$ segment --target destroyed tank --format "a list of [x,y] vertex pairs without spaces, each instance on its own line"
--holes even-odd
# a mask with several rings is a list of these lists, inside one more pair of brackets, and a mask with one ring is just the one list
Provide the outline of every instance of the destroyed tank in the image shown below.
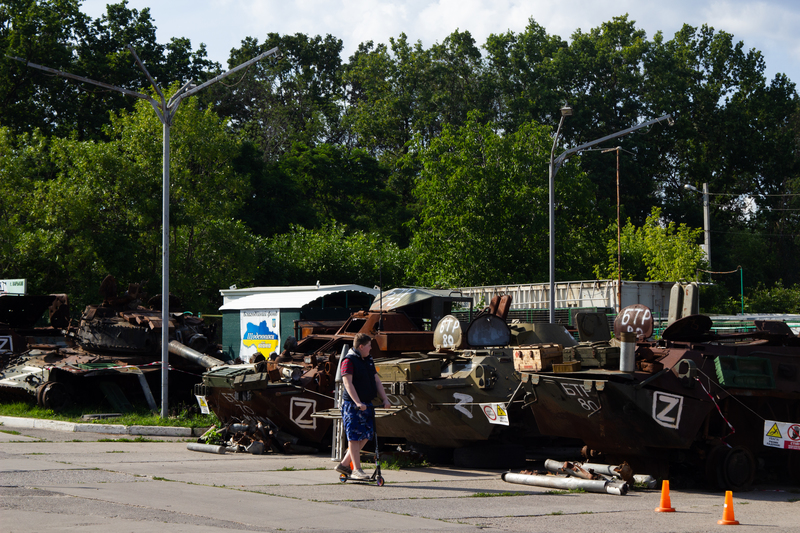
[[[0,395],[5,398],[35,398],[40,406],[57,410],[65,407],[75,400],[84,403],[105,399],[112,408],[123,411],[132,409],[131,401],[145,400],[151,409],[157,409],[151,389],[160,390],[161,336],[161,312],[139,305],[145,296],[140,285],[132,284],[124,295],[117,297],[116,281],[109,275],[100,287],[105,301],[100,305],[87,307],[77,328],[70,325],[66,296],[12,296],[5,307],[18,311],[21,306],[30,310],[25,313],[12,312],[16,321],[0,328],[0,344],[7,347],[0,373]],[[171,313],[169,326],[171,342],[169,348],[171,366],[186,372],[170,373],[171,391],[186,394],[203,370],[224,363],[216,358],[219,348],[210,343],[208,335],[214,331],[206,327],[201,319],[185,313]],[[33,322],[41,317],[49,305],[51,327],[33,327]],[[19,316],[29,316],[33,319],[21,324]]]
[[[758,476],[778,472],[797,482],[800,477],[800,372],[800,342],[784,322],[756,322],[754,332],[725,334],[711,333],[712,319],[703,315],[688,315],[670,324],[657,341],[648,338],[652,332],[652,314],[643,305],[624,309],[615,322],[616,337],[620,340],[621,360],[576,352],[574,360],[564,364],[570,372],[523,372],[524,389],[533,399],[528,403],[542,434],[579,439],[585,443],[584,457],[617,464],[627,461],[637,473],[648,473],[689,487],[702,478],[712,489],[747,490]],[[629,367],[619,369],[627,360]]]
[[285,342],[283,353],[273,360],[226,366],[210,370],[203,375],[203,383],[196,386],[194,392],[201,404],[205,404],[223,422],[268,419],[283,431],[298,438],[302,443],[317,447],[327,447],[330,443],[331,421],[311,415],[334,407],[334,384],[338,361],[344,350],[350,346],[357,332],[372,335],[372,354],[378,360],[408,352],[424,353],[434,349],[434,325],[457,304],[471,306],[472,299],[450,291],[409,288],[399,288],[383,292],[373,303],[369,310],[353,313],[334,334],[314,334],[296,341],[292,337]]

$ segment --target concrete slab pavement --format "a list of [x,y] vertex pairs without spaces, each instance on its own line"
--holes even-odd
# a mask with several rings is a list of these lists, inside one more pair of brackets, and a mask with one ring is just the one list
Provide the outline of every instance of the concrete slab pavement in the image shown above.
[[[670,497],[676,513],[654,513],[660,499],[660,490],[636,490],[625,496],[589,493],[563,493],[544,488],[502,482],[498,472],[435,468],[384,470],[385,487],[339,482],[332,463],[326,454],[300,456],[232,454],[218,455],[187,451],[185,439],[168,442],[116,442],[103,439],[101,434],[88,433],[77,443],[48,429],[32,428],[0,443],[0,529],[7,531],[56,530],[153,532],[158,531],[218,532],[224,530],[261,531],[379,531],[532,532],[586,530],[594,532],[631,530],[651,533],[719,531],[724,494],[673,489]],[[775,490],[767,487],[733,496],[736,516],[745,531],[800,532],[800,493],[795,484]]]

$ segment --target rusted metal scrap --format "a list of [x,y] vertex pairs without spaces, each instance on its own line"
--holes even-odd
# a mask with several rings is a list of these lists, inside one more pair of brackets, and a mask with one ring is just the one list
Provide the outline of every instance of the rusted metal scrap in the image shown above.
[[217,429],[214,425],[198,439],[198,443],[212,447],[194,448],[188,448],[198,451],[221,453],[216,447],[224,447],[225,451],[236,452],[245,452],[257,455],[269,452],[289,454],[296,453],[317,453],[316,449],[300,445],[297,438],[282,431],[269,419],[261,417],[252,417],[240,421],[235,419]]
[[[116,279],[108,275],[101,284],[102,304],[87,306],[77,326],[70,323],[67,295],[30,296],[0,295],[0,397],[7,399],[28,399],[34,396],[39,406],[58,411],[76,400],[83,403],[107,400],[115,410],[126,411],[131,408],[130,400],[145,399],[152,410],[157,409],[151,388],[159,386],[161,330],[160,310],[145,307],[140,304],[146,297],[140,284],[131,284],[125,294],[118,296]],[[215,330],[204,323],[203,319],[184,312],[171,312],[168,326],[170,335],[170,366],[179,372],[169,373],[173,389],[189,393],[193,384],[200,380],[200,373],[211,367],[222,364],[220,346],[211,343]],[[46,311],[50,313],[50,327],[36,325]]]

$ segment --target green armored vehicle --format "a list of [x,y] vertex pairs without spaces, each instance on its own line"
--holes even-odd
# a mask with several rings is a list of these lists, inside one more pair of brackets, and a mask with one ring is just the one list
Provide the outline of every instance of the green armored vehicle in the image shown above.
[[515,467],[524,462],[526,449],[535,441],[545,447],[551,440],[540,435],[528,405],[531,398],[520,379],[520,369],[532,371],[550,370],[553,362],[561,362],[563,346],[576,344],[574,340],[562,326],[545,324],[507,325],[505,318],[511,302],[510,295],[497,298],[467,326],[452,316],[444,317],[437,325],[435,336],[436,352],[375,361],[391,405],[405,408],[401,413],[381,419],[377,424],[379,436],[389,439],[401,439],[437,460],[447,461],[451,455],[458,466],[493,468]]

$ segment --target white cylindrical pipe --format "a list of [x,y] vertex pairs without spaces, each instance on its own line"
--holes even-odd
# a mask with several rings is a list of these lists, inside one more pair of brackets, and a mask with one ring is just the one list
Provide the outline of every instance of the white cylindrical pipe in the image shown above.
[[211,445],[207,444],[195,443],[190,443],[186,445],[188,450],[209,453],[226,454],[226,446]]
[[627,484],[621,481],[588,480],[572,477],[566,477],[546,475],[530,475],[510,473],[503,473],[500,478],[507,482],[526,485],[546,487],[564,490],[582,489],[588,492],[605,493],[616,495],[624,495],[628,493],[628,488]]
[[620,371],[627,372],[633,372],[635,368],[636,335],[632,332],[622,332],[620,335]]

